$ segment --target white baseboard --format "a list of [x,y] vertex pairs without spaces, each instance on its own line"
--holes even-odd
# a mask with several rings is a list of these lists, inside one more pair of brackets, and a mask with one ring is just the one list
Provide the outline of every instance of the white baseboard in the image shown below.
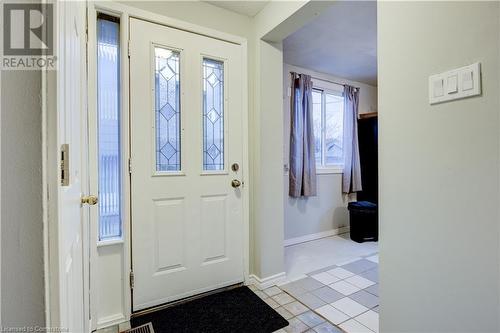
[[128,321],[123,313],[119,313],[100,318],[99,319],[97,323],[97,329],[101,329],[106,328],[112,326],[118,325],[124,322]]
[[255,285],[260,289],[264,289],[278,284],[286,279],[286,272],[282,272],[265,278],[259,278],[258,276],[251,274],[249,277],[249,281],[250,283]]
[[345,227],[341,227],[339,228],[312,234],[310,234],[298,237],[288,239],[284,240],[284,246],[289,246],[314,240],[341,234],[349,232],[349,227],[347,226]]

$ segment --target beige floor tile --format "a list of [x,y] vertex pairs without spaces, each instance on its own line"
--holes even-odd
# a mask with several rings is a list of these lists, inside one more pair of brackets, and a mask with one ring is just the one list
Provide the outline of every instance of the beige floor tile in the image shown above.
[[287,333],[302,333],[308,330],[310,328],[298,319],[297,318],[293,318],[289,320],[289,324],[287,327],[283,328]]
[[279,304],[271,298],[267,298],[263,300],[265,301],[263,302],[266,302],[270,307],[274,309],[279,307]]
[[279,288],[275,286],[268,288],[263,290],[263,292],[269,296],[274,296],[282,292],[283,291]]
[[308,308],[299,302],[295,301],[294,302],[284,305],[283,307],[291,313],[296,316],[309,310]]
[[295,299],[286,293],[281,293],[272,297],[278,304],[283,305],[293,302]]
[[279,307],[274,310],[279,313],[282,317],[288,320],[294,317],[294,315],[292,314],[287,310],[282,307]]

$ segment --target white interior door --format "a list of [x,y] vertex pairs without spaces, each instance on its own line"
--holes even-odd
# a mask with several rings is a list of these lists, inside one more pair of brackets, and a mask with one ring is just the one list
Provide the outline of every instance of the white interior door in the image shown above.
[[64,155],[64,160],[68,167],[65,171],[61,170],[60,179],[68,179],[66,184],[61,183],[58,192],[58,220],[59,282],[59,326],[66,329],[70,332],[88,332],[88,319],[86,306],[88,299],[84,292],[84,262],[88,257],[84,259],[83,238],[84,219],[88,216],[81,204],[81,197],[86,188],[85,174],[86,152],[87,147],[86,138],[85,88],[86,84],[85,67],[85,2],[58,2],[58,36],[60,57],[57,77],[58,121],[57,142],[61,150],[59,158]]
[[135,285],[133,291],[133,311],[138,310],[244,281],[243,254],[243,218],[242,191],[238,184],[242,174],[242,48],[238,45],[136,19],[130,19],[131,158],[132,256]]

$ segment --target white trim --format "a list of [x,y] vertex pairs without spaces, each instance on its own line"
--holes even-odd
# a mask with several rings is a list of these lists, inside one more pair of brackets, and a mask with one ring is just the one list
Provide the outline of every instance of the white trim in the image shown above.
[[[123,284],[122,295],[124,302],[122,306],[123,313],[119,313],[101,318],[98,317],[98,297],[96,288],[91,288],[90,295],[91,330],[114,325],[129,320],[131,313],[131,292],[128,281],[131,268],[130,253],[130,219],[129,215],[130,209],[129,193],[130,189],[130,179],[128,170],[129,156],[129,99],[128,70],[128,24],[129,16],[122,5],[112,2],[90,2],[88,6],[88,102],[90,140],[95,140],[97,128],[93,126],[97,121],[97,94],[96,90],[97,84],[97,58],[96,51],[97,37],[96,33],[97,13],[100,12],[120,18],[120,73],[121,83],[120,87],[121,101],[120,109],[121,115],[121,162],[123,166],[122,171],[122,235],[120,239],[99,241],[97,221],[98,221],[97,210],[92,217],[90,244],[90,261],[92,265],[90,275],[90,284],[96,287],[98,277],[97,272],[97,264],[99,256],[97,249],[108,246],[122,246],[122,278]],[[91,191],[97,192],[97,181],[91,178],[97,175],[96,165],[90,165]],[[96,142],[89,141],[89,148],[96,147]],[[95,157],[95,151],[88,151]]]
[[249,279],[248,284],[252,284],[256,285],[259,289],[264,289],[278,284],[286,280],[286,272],[282,272],[265,278],[260,278],[252,273],[249,277]]
[[90,1],[90,7],[115,15],[119,14],[126,15],[128,21],[128,18],[135,18],[177,29],[202,35],[241,45],[246,44],[246,38],[226,33],[220,31],[166,16],[134,7],[124,4],[111,1]]
[[326,168],[317,167],[316,172],[317,175],[332,174],[343,174],[343,167],[341,166],[336,166],[332,167],[324,167]]
[[107,240],[97,241],[97,245],[98,249],[99,247],[110,246],[119,244],[123,244],[124,242],[123,238],[121,236],[120,238],[112,239]]
[[246,39],[242,39],[241,43],[242,61],[242,111],[241,109],[242,123],[241,133],[243,138],[242,143],[242,159],[241,178],[242,184],[241,188],[243,205],[243,256],[244,279],[246,283],[250,278],[250,190],[250,169],[249,162],[250,158],[249,143],[249,130],[250,126],[249,115],[249,109],[248,82],[249,78],[248,73],[248,44]]
[[302,243],[319,239],[333,236],[349,232],[349,226],[344,226],[346,227],[342,227],[321,232],[297,237],[284,240],[284,247]]
[[343,96],[344,86],[340,84],[331,82],[325,79],[317,78],[312,77],[312,81],[313,85],[313,89],[315,88],[321,90],[334,94],[338,96]]
[[42,68],[42,90],[41,94],[42,100],[42,175],[42,211],[43,235],[44,267],[44,283],[45,305],[45,322],[47,327],[51,327],[51,318],[50,314],[51,306],[50,279],[50,267],[49,244],[49,209],[48,202],[49,198],[48,193],[48,185],[49,179],[48,174],[48,126],[47,122],[48,112],[48,103],[47,68]]
[[124,322],[127,322],[127,320],[123,313],[116,313],[116,314],[104,317],[100,319],[97,323],[97,329],[100,329],[120,324]]

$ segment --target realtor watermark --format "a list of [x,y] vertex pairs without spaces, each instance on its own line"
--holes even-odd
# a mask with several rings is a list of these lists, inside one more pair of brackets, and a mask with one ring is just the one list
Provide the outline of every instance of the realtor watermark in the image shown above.
[[1,68],[4,70],[34,70],[47,69],[51,70],[56,69],[57,59],[55,51],[54,26],[54,5],[51,3],[40,3],[2,2],[2,29],[3,27],[2,41]]
[[58,327],[54,327],[32,326],[22,326],[20,327],[0,327],[0,331],[1,333],[8,332],[14,333],[19,332],[23,333],[24,332],[51,332],[55,333],[64,332],[69,332],[68,328]]

